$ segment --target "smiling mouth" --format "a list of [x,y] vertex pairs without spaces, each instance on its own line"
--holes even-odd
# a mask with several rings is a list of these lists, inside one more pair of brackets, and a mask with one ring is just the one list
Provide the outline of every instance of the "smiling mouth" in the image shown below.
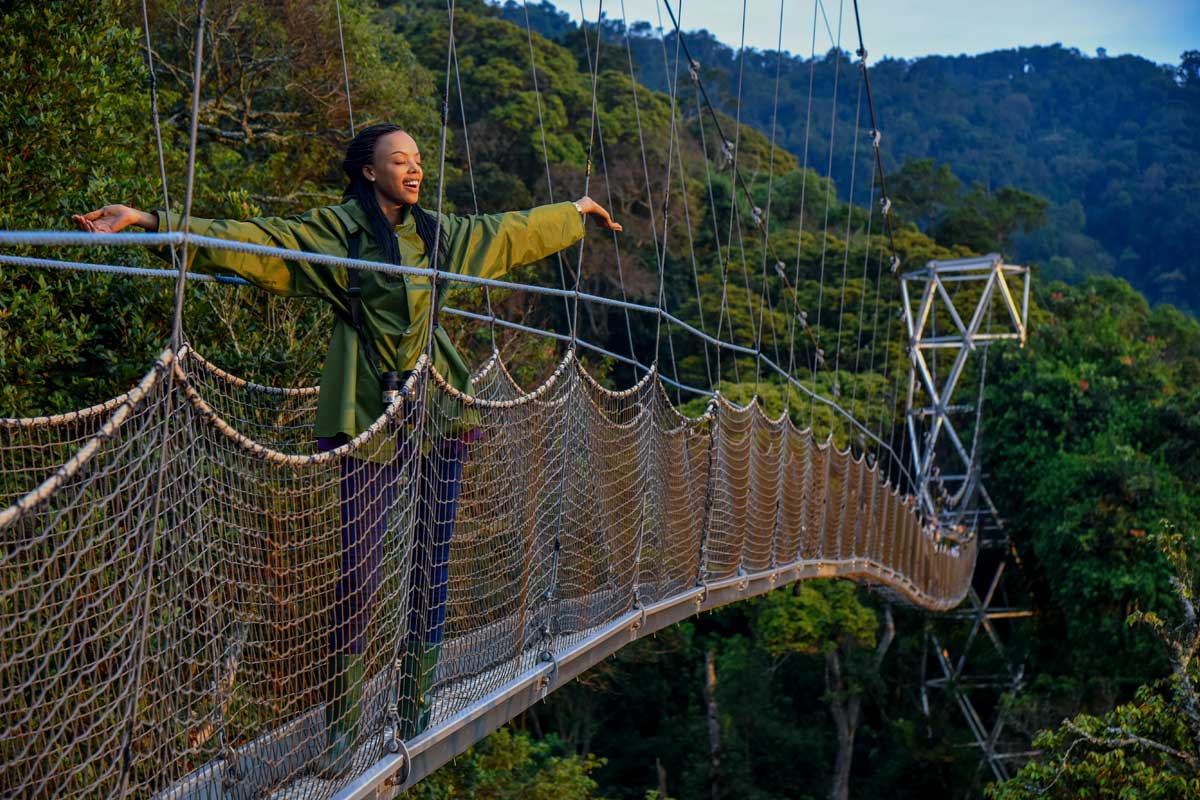
[[410,190],[415,191],[419,190],[420,182],[419,180],[407,180],[402,182],[403,188]]

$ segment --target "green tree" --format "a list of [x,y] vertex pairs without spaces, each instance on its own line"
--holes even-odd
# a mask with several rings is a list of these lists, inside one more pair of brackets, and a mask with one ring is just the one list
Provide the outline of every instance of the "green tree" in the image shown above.
[[920,230],[929,231],[951,205],[956,204],[962,183],[951,171],[947,163],[936,166],[933,159],[919,159],[905,162],[899,170],[888,176],[888,189],[896,207],[897,214],[902,218],[916,223]]
[[511,798],[528,798],[532,800],[590,800],[596,797],[597,784],[591,775],[604,762],[589,754],[584,756],[564,754],[560,743],[551,737],[535,740],[528,734],[505,727],[493,733],[455,760],[423,780],[403,795],[414,800],[507,800]]
[[874,610],[860,600],[858,587],[848,581],[798,583],[792,590],[775,591],[766,597],[755,625],[756,637],[771,656],[779,660],[793,654],[819,655],[824,659],[826,692],[825,698],[835,722],[837,754],[829,796],[832,800],[846,800],[849,796],[849,786],[855,739],[861,719],[863,698],[869,682],[877,679],[884,658],[895,636],[895,627],[890,603],[884,606],[882,636],[878,631],[880,623]]
[[1160,642],[1170,666],[1170,676],[1139,687],[1133,699],[1100,716],[1081,714],[1038,736],[1033,745],[1041,752],[1009,781],[988,788],[988,796],[997,800],[1030,800],[1034,798],[1150,798],[1160,800],[1200,796],[1200,693],[1196,690],[1200,679],[1200,619],[1197,615],[1196,599],[1200,586],[1197,540],[1166,525],[1154,538],[1169,565],[1178,608],[1171,620],[1151,611],[1138,611],[1130,615],[1127,624],[1147,626]]
[[[69,226],[69,216],[103,196],[152,204],[155,186],[146,71],[137,31],[120,23],[121,3],[104,1],[88,4],[61,2],[11,4],[0,15],[0,155],[0,229],[59,228]],[[75,408],[125,389],[148,368],[165,335],[166,290],[142,292],[127,280],[95,275],[88,277],[3,266],[0,273],[0,415],[27,415]],[[136,261],[139,255],[121,250],[105,253],[57,250],[48,256],[44,249],[27,254],[62,259],[102,260],[112,263]]]
[[1052,283],[1032,312],[1031,337],[1024,348],[1001,348],[990,362],[985,417],[989,492],[1006,513],[1007,524],[1037,611],[1030,648],[1030,671],[1060,685],[1054,694],[1076,707],[1105,710],[1161,668],[1161,652],[1143,631],[1122,625],[1133,604],[1161,612],[1171,601],[1170,574],[1146,545],[1146,534],[1164,517],[1192,530],[1200,523],[1200,380],[1200,325],[1170,306],[1154,308],[1124,281],[1094,277],[1077,288]]

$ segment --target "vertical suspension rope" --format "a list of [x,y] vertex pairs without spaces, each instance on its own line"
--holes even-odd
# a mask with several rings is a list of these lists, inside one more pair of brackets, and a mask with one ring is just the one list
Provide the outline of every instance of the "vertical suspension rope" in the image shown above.
[[[662,207],[661,211],[663,220],[662,245],[663,257],[659,277],[658,305],[659,311],[657,322],[656,339],[660,339],[663,325],[663,315],[666,309],[665,281],[667,244],[670,226],[669,207],[675,154],[678,150],[677,143],[677,128],[676,123],[679,55],[680,51],[680,37],[676,37],[675,60],[675,67],[673,75],[667,62],[664,31],[659,9],[659,41],[663,50],[665,71],[670,101],[670,121],[666,162],[667,170],[664,181]],[[677,404],[682,405],[682,398],[679,386],[679,375],[672,333],[669,322],[666,327],[669,354],[671,359],[672,373],[676,383],[676,396]],[[679,12],[682,16],[682,0]],[[660,8],[656,0],[656,9]]]
[[[741,33],[738,54],[738,73],[733,141],[731,142],[722,135],[722,146],[728,154],[732,180],[735,185],[740,177],[738,166],[738,159],[740,154],[742,95],[746,49],[745,36],[748,0],[742,0]],[[732,249],[735,230],[737,234],[748,314],[751,323],[753,337],[757,342],[757,332],[754,328],[754,318],[745,253],[739,209],[735,190],[731,203],[727,240]],[[753,208],[753,198],[747,187],[746,192],[749,204]],[[756,370],[762,354],[756,349]],[[731,341],[735,341],[733,333],[731,317]]]
[[184,293],[187,277],[187,257],[190,233],[189,224],[194,191],[195,162],[198,137],[198,122],[202,64],[203,60],[204,26],[206,0],[200,0],[198,8],[198,23],[195,43],[193,88],[191,102],[191,115],[183,216],[181,226],[183,237],[181,247],[181,266],[176,284],[174,314],[171,345],[173,351],[178,352],[182,344],[182,320]]
[[[450,42],[463,134],[465,155],[467,162],[467,172],[472,201],[473,214],[479,215],[479,207],[476,186],[474,179],[472,159],[464,97],[455,39],[451,35]],[[493,356],[499,353],[496,328],[496,318],[491,299],[490,289],[486,284],[483,288],[486,309],[489,320],[489,332]]]
[[839,397],[838,388],[840,377],[841,342],[843,330],[846,290],[848,275],[849,253],[853,219],[853,198],[855,186],[859,136],[862,92],[862,85],[860,80],[855,119],[851,162],[850,181],[847,202],[847,216],[839,306],[834,368],[834,398]]
[[[854,375],[858,376],[860,368],[863,343],[866,301],[868,293],[868,270],[871,253],[871,240],[874,216],[874,204],[876,184],[874,171],[873,170],[868,197],[868,217],[865,235],[865,245],[862,272],[861,276],[862,288],[858,313],[858,328],[856,340],[854,367]],[[855,380],[852,385],[852,390],[850,406],[852,407],[857,397],[859,385],[859,381]],[[878,284],[876,294],[878,295]]]
[[[532,31],[528,7],[528,0],[522,0],[524,12],[530,63],[530,67],[534,94],[547,187],[547,197],[550,202],[554,203],[554,192],[547,145],[541,95],[538,82],[536,60],[532,37]],[[561,253],[556,253],[556,259],[559,269],[561,288],[567,290],[567,284],[564,261]],[[569,322],[571,318],[571,310],[568,299],[564,295],[563,300],[564,312]]]
[[[795,336],[797,323],[807,311],[799,308],[799,299],[800,271],[807,193],[810,136],[815,77],[815,45],[818,4],[821,0],[814,0],[813,10],[812,37],[810,46],[809,73],[809,80],[801,177],[801,196],[797,234],[797,246],[793,287],[793,312],[789,319],[789,350],[788,375],[795,374]],[[785,409],[790,415],[790,404],[791,392],[785,393]],[[803,327],[806,333],[810,334],[805,317]],[[812,389],[816,391],[815,381]]]
[[[682,146],[675,148],[675,156],[679,177],[679,192],[682,204],[687,235],[694,288],[696,293],[697,313],[701,332],[707,335],[698,275],[698,270],[691,221],[685,174],[682,156]],[[682,41],[682,36],[677,33],[675,37],[675,66],[673,76],[668,60],[665,35],[660,35],[665,78],[672,84],[672,136],[677,135],[676,130],[679,123],[678,92],[679,59]],[[715,387],[712,370],[708,342],[702,341],[708,383],[710,390]],[[665,30],[662,18],[661,3],[657,0],[655,4],[658,17],[660,34]],[[694,67],[689,64],[689,71],[694,71]],[[682,0],[679,7],[682,16]]]
[[441,112],[441,125],[438,176],[438,194],[436,208],[436,221],[433,253],[429,254],[432,273],[431,280],[431,297],[429,338],[426,344],[428,353],[432,362],[434,333],[439,326],[438,304],[440,260],[441,250],[442,215],[445,192],[445,172],[449,111],[449,104],[453,55],[454,21],[455,0],[448,0],[447,5],[449,17],[448,40],[444,87]]
[[340,0],[334,0],[339,45],[343,70],[344,84],[350,134],[352,139],[355,135],[355,126],[351,98],[351,93],[346,53],[344,40],[342,18],[340,10]]
[[[639,145],[654,247],[656,260],[660,278],[660,294],[661,296],[662,274],[665,269],[663,254],[658,237],[658,229],[654,211],[653,192],[650,183],[642,123],[640,113],[640,106],[637,95],[638,84],[635,76],[628,22],[624,0],[621,0],[622,17],[630,80],[630,84],[637,127]],[[661,327],[661,304],[657,304],[658,310],[654,354],[652,365],[658,365]]]
[[[825,363],[824,351],[820,344],[821,324],[823,308],[824,281],[828,239],[829,216],[833,189],[833,170],[839,78],[840,74],[840,45],[842,25],[842,10],[844,3],[839,1],[839,10],[838,27],[835,48],[835,67],[832,99],[829,154],[827,169],[827,181],[818,286],[818,298],[814,334],[817,338],[817,349],[813,365],[813,389],[817,392],[817,372],[819,367]],[[810,402],[810,427],[815,425],[815,400]],[[832,436],[832,422],[830,433]]]
[[[766,210],[763,215],[763,237],[760,303],[758,325],[758,336],[756,346],[759,356],[756,361],[754,394],[758,395],[761,372],[761,350],[765,308],[768,295],[767,267],[775,156],[778,114],[779,90],[782,61],[782,31],[784,16],[784,1],[780,0],[778,28],[777,34],[776,69],[769,155]],[[779,360],[776,341],[776,363]],[[791,391],[784,386],[785,393]]]
[[[607,158],[601,117],[597,114],[596,120],[597,146],[598,144],[601,168],[604,174],[604,180],[607,199],[607,209],[615,209],[611,187],[611,180],[609,176]],[[633,342],[631,321],[628,307],[622,307],[622,311],[627,337],[630,358],[633,362],[632,368],[635,382],[638,378],[637,368],[642,366],[637,356]],[[628,296],[624,278],[621,256],[620,239],[614,230],[611,235],[622,301],[628,302]],[[590,50],[585,48],[588,54],[589,62],[589,71],[591,73]]]
[[[138,704],[145,661],[153,593],[153,581],[162,504],[170,427],[165,423],[159,432],[158,459],[152,523],[138,550],[138,560],[141,564],[142,607],[136,659],[131,677],[132,688],[121,750],[122,763],[119,786],[119,798],[127,797],[133,766],[133,740],[138,712]],[[189,222],[194,186],[195,160],[197,146],[199,101],[203,62],[204,27],[206,0],[200,0],[197,11],[197,25],[193,66],[193,87],[191,103],[191,118],[183,222],[183,240],[175,290],[171,345],[171,353],[177,358],[182,345],[182,320],[186,275]],[[165,377],[168,386],[173,385],[173,369]],[[144,19],[149,53],[149,19]],[[165,192],[165,161],[163,171]]]
[[[146,0],[141,0],[141,9],[148,68],[151,105],[151,113],[164,206],[164,212],[170,211],[170,202],[158,103],[156,70],[152,45]],[[172,243],[169,247],[173,267],[179,270],[183,268],[177,247]],[[173,232],[169,216],[165,219],[159,219],[161,230],[164,226],[167,233]]]
[[[596,27],[596,47],[594,65],[586,30],[586,24],[581,24],[585,48],[588,53],[588,61],[591,68],[591,103],[588,147],[583,190],[584,196],[588,195],[593,161],[593,153],[596,136],[597,122],[597,85],[601,48],[603,9],[603,0],[599,0]],[[573,299],[570,322],[571,348],[575,347],[577,341],[580,286],[582,275],[585,240],[580,240],[579,245],[573,292]],[[580,0],[581,20],[585,20],[583,5],[583,0]]]

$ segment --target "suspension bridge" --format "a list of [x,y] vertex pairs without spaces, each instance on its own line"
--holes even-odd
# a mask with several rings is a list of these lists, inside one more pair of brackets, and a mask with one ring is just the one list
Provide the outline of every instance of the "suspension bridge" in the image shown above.
[[[65,414],[0,419],[0,784],[17,797],[392,797],[619,648],[687,617],[807,578],[848,578],[935,613],[953,609],[969,594],[983,521],[998,516],[979,477],[980,421],[988,344],[1025,338],[1029,273],[993,255],[904,267],[896,257],[861,31],[858,98],[869,117],[851,133],[854,158],[871,178],[862,216],[847,215],[841,254],[825,202],[819,271],[786,262],[769,245],[770,214],[755,206],[738,166],[737,131],[726,137],[668,2],[672,122],[664,188],[683,180],[679,75],[694,85],[700,136],[711,127],[703,173],[725,172],[748,198],[725,219],[729,258],[711,266],[722,282],[721,306],[695,319],[666,305],[667,221],[652,222],[660,283],[654,305],[581,291],[583,245],[571,277],[561,258],[562,286],[533,285],[195,235],[186,229],[141,235],[0,230],[0,262],[6,270],[67,270],[176,281],[175,334],[137,384],[118,396]],[[499,350],[475,369],[471,394],[455,388],[425,355],[368,429],[332,450],[317,451],[312,432],[319,387],[268,386],[209,361],[185,336],[188,283],[239,284],[237,277],[186,274],[187,252],[202,247],[336,270],[366,270],[443,287],[466,284],[484,289],[487,311],[448,307],[445,313],[560,344],[557,367],[532,388],[514,381]],[[357,698],[359,716],[347,768],[332,776],[318,768],[328,747],[326,645],[338,580],[346,471],[374,464],[394,489],[370,494],[363,513],[380,532]],[[442,442],[466,437],[463,476],[444,570],[445,636],[437,662],[428,665],[429,727],[405,733],[403,709],[416,703],[403,647],[411,627],[415,533],[431,513],[421,491],[423,457]],[[744,234],[763,238],[754,341],[734,341],[725,289],[734,277],[733,242]],[[653,360],[639,359],[631,331],[628,354],[585,339],[577,323],[581,304],[654,320]],[[810,425],[798,428],[789,407],[773,417],[757,397],[742,405],[720,393],[721,359],[807,403]],[[569,330],[545,330],[497,316],[488,293],[499,288],[563,303]],[[167,248],[173,270],[43,257],[39,248]],[[682,380],[673,357],[687,337],[719,365],[708,387]],[[608,388],[590,372],[583,355],[627,365],[641,377],[625,389]],[[839,384],[852,372],[881,370],[889,384],[865,397],[846,397]],[[805,279],[840,299],[836,313],[798,307],[796,288]],[[457,63],[450,6],[442,153]],[[200,82],[196,77],[184,216],[190,212]],[[911,368],[888,375],[887,346],[899,341]],[[708,398],[698,417],[680,412],[682,394]],[[654,194],[645,159],[647,207],[665,209],[671,194]],[[587,45],[595,94],[601,25]],[[199,4],[195,75],[202,73],[204,3]],[[903,319],[880,319],[881,297],[898,299]],[[840,43],[819,0],[811,23]],[[851,263],[849,241],[856,234],[869,243],[861,264]],[[604,170],[603,135],[592,115],[595,160]],[[776,306],[787,312],[787,332],[763,321]],[[848,296],[859,303],[853,330],[842,330]],[[861,292],[847,294],[853,271],[862,273]],[[817,409],[838,423],[817,431]]]

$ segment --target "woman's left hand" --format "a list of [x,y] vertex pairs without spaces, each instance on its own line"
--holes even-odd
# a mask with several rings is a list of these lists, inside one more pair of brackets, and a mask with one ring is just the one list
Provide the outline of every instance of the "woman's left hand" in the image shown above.
[[588,196],[585,196],[575,202],[585,216],[590,215],[594,217],[603,225],[610,230],[620,233],[623,229],[622,225],[614,221],[608,211]]

